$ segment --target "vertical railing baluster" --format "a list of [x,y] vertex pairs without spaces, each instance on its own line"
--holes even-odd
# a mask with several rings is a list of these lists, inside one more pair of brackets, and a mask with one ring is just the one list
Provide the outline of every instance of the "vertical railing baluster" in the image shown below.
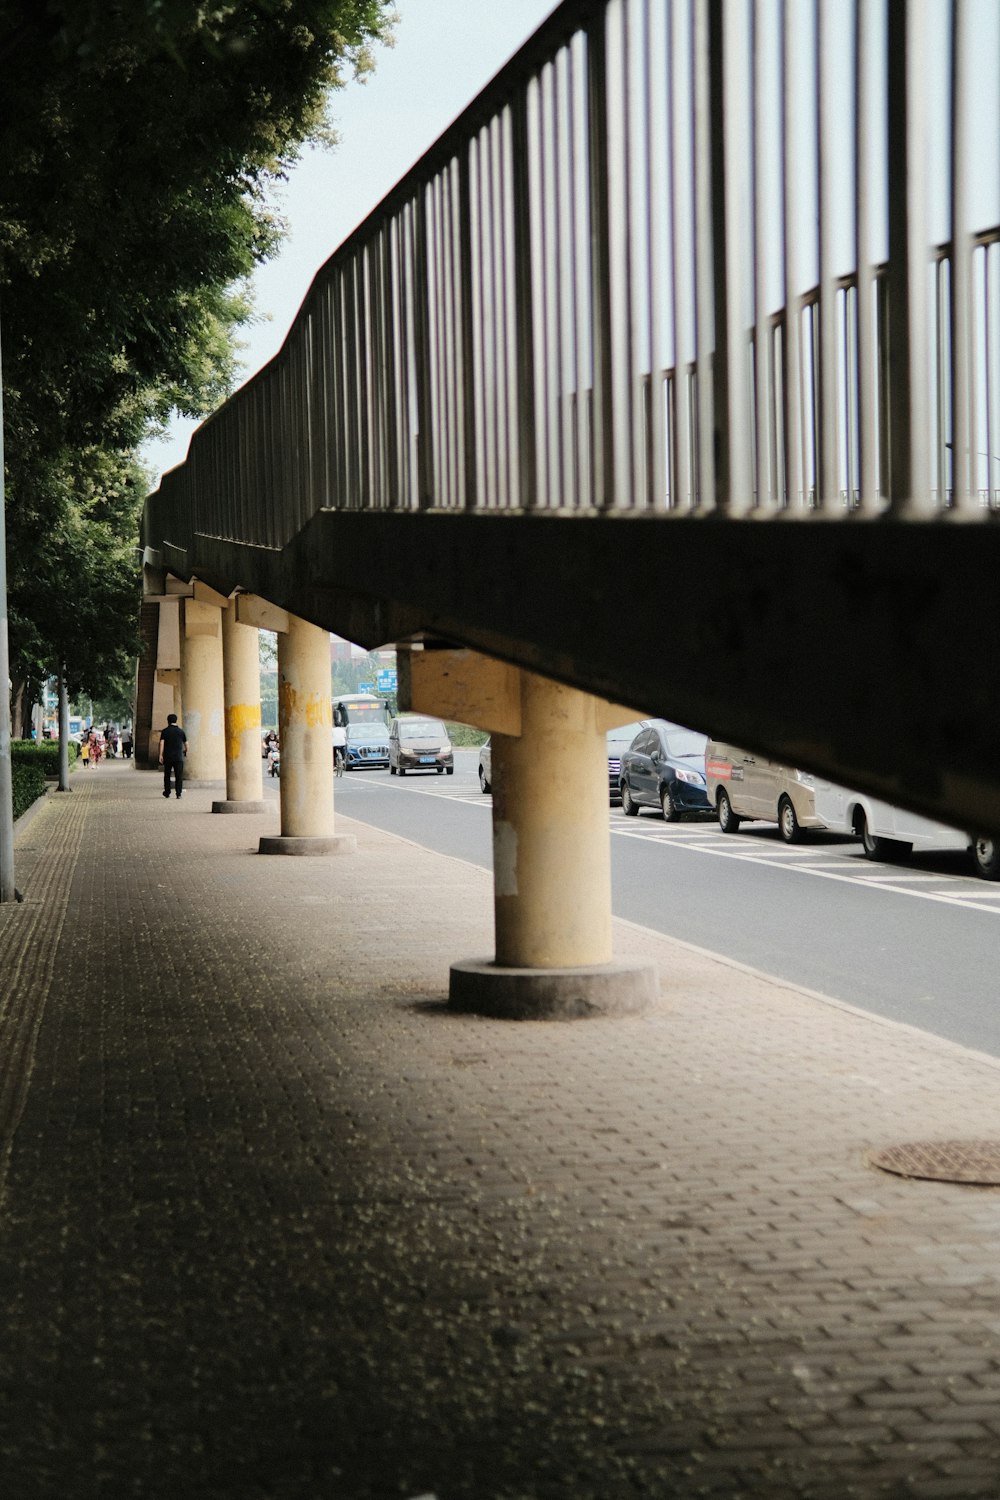
[[748,50],[742,27],[746,13],[720,0],[709,0],[708,12],[710,81],[711,181],[715,352],[713,379],[716,418],[714,431],[716,502],[730,516],[744,515],[750,509],[751,493],[748,394],[747,320],[745,316],[743,283],[746,236],[741,205],[741,153],[745,139],[744,92],[741,88],[740,68],[746,66]]
[[997,409],[1000,392],[1000,382],[997,378],[997,361],[1000,354],[1000,302],[992,288],[995,279],[991,271],[991,260],[995,261],[997,250],[996,244],[986,244],[982,248],[983,303],[985,310],[984,343],[984,392],[983,397],[987,475],[987,501],[989,509],[994,510],[1000,507],[1000,479],[994,465],[1000,465],[1000,459],[995,452],[1000,430],[1000,413]]
[[521,89],[511,106],[512,138],[512,210],[514,226],[513,253],[514,306],[513,315],[515,343],[516,377],[513,408],[517,414],[518,448],[518,489],[521,508],[534,510],[539,502],[537,463],[537,416],[535,399],[534,300],[531,223],[530,138],[527,90]]
[[[714,366],[724,364],[722,352],[716,345],[715,248],[713,241],[715,222],[713,210],[714,193],[713,100],[719,91],[713,87],[711,54],[712,14],[719,15],[716,0],[692,0],[693,12],[691,56],[694,129],[694,209],[696,340],[695,351],[697,475],[697,506],[702,515],[714,512],[718,508],[716,465],[716,404],[720,397],[713,378]],[[721,419],[725,418],[726,404],[719,406]]]
[[567,379],[571,356],[574,319],[574,269],[572,261],[572,212],[569,133],[571,118],[571,60],[568,47],[558,52],[553,65],[553,166],[555,199],[553,213],[556,242],[555,253],[556,283],[553,290],[556,306],[554,363],[559,480],[556,501],[559,507],[571,510],[579,506],[578,482],[575,470],[575,448],[573,432],[573,400],[572,379]]
[[831,0],[818,0],[815,22],[815,83],[819,122],[816,169],[819,188],[818,424],[817,508],[828,509],[837,503],[839,491],[837,458],[839,421],[837,369],[838,361],[836,286],[834,275],[835,200],[833,172],[837,138],[843,130],[842,84],[838,92],[831,71],[834,26],[843,24],[842,8],[831,5]]
[[610,280],[608,116],[606,86],[607,64],[607,14],[605,10],[594,19],[587,32],[589,157],[590,177],[589,205],[590,211],[592,333],[593,361],[592,405],[594,504],[602,510],[612,503],[614,492],[614,431],[611,409],[612,373],[611,295]]
[[764,188],[769,176],[766,149],[770,136],[764,113],[767,100],[765,72],[765,38],[762,32],[759,11],[755,8],[751,15],[753,68],[751,125],[752,131],[752,192],[753,234],[754,330],[752,371],[755,427],[754,462],[755,510],[769,510],[772,484],[770,460],[771,374],[769,328],[767,316],[766,269],[773,242],[762,204]]
[[502,509],[516,505],[516,467],[512,459],[511,439],[514,424],[510,422],[509,319],[507,288],[509,269],[506,252],[509,241],[506,232],[508,161],[506,146],[510,110],[504,109],[492,124],[490,143],[491,190],[489,197],[490,250],[492,270],[491,289],[492,324],[495,355],[494,377],[493,444],[495,459],[492,504]]
[[558,241],[554,201],[558,188],[554,157],[553,70],[550,64],[541,69],[529,96],[534,107],[529,117],[529,130],[533,118],[535,124],[530,136],[535,141],[531,220],[534,230],[533,242],[536,272],[535,291],[536,326],[535,331],[535,400],[538,413],[540,504],[549,510],[559,504],[559,460],[557,334],[559,280],[557,267]]
[[[503,442],[505,486],[502,491],[508,508],[524,508],[528,503],[522,488],[522,447],[519,421],[520,397],[518,362],[518,256],[508,252],[516,241],[515,144],[514,109],[509,105],[502,111],[499,141],[499,199],[498,206],[501,313],[500,326],[502,330],[502,382],[503,400],[501,429]],[[534,472],[534,456],[527,461],[530,472]],[[533,441],[533,429],[524,435],[528,442]]]
[[970,262],[972,251],[969,216],[967,80],[969,33],[969,8],[965,0],[953,0],[951,94],[951,206],[950,322],[951,344],[951,444],[953,505],[960,511],[966,510],[977,489],[977,439],[974,341],[972,334],[972,307],[973,287]]
[[845,360],[841,384],[844,418],[844,466],[846,478],[848,515],[856,513],[860,499],[860,480],[857,458],[858,427],[857,422],[857,288],[848,288],[843,291]]
[[422,510],[434,504],[434,464],[432,430],[432,379],[430,298],[432,294],[432,283],[430,274],[428,232],[430,185],[423,185],[414,203],[415,283],[414,287],[418,432],[417,440],[418,504]]
[[908,0],[907,5],[889,4],[887,62],[888,102],[888,155],[893,167],[888,177],[889,221],[889,331],[892,354],[889,394],[890,502],[894,515],[926,516],[932,507],[928,481],[929,383],[927,377],[929,348],[927,330],[928,257],[926,203],[926,153],[923,134],[927,105],[923,96],[920,66],[926,51],[924,0]]
[[593,505],[592,477],[590,466],[589,408],[590,372],[585,356],[587,341],[587,307],[589,300],[589,268],[586,258],[586,235],[579,230],[585,179],[578,169],[578,162],[585,154],[585,144],[582,133],[586,116],[586,104],[580,105],[580,50],[571,48],[567,50],[566,129],[567,144],[566,189],[568,204],[568,254],[571,284],[571,314],[567,330],[569,345],[567,360],[572,389],[572,454],[571,465],[577,506],[586,509]]
[[856,104],[854,126],[856,258],[857,297],[856,301],[860,470],[860,515],[870,517],[880,513],[884,496],[880,495],[878,455],[879,437],[875,323],[875,291],[872,210],[874,147],[870,134],[875,130],[875,101],[873,83],[875,45],[873,8],[855,0],[854,15],[855,37],[855,90]]
[[[694,508],[692,450],[693,414],[688,367],[695,348],[694,311],[694,285],[692,273],[693,228],[688,191],[694,156],[687,141],[687,122],[691,119],[690,94],[692,83],[690,68],[685,66],[692,45],[690,4],[675,0],[670,9],[667,149],[671,236],[669,259],[673,340],[674,483],[672,487],[673,509],[688,512]],[[688,172],[681,170],[686,161]]]
[[447,364],[446,266],[444,190],[443,173],[438,171],[431,186],[433,208],[431,244],[431,283],[433,290],[431,309],[433,334],[431,344],[433,358],[432,407],[432,449],[434,456],[434,506],[447,508],[450,503],[451,474],[447,412],[448,394],[446,386],[446,370]]
[[464,505],[465,485],[465,433],[462,312],[463,299],[462,276],[460,177],[458,160],[453,160],[445,170],[446,189],[445,210],[447,288],[446,292],[447,326],[448,331],[446,372],[451,463],[451,504],[456,510]]
[[937,505],[944,511],[951,507],[955,497],[954,485],[964,480],[964,458],[956,464],[954,436],[958,429],[953,423],[951,368],[953,353],[951,316],[954,297],[950,289],[949,263],[943,256],[934,264],[934,349],[935,401],[934,456],[936,460],[931,477],[935,484]]
[[[462,414],[463,508],[474,511],[478,504],[477,461],[477,409],[475,405],[475,342],[472,333],[475,322],[475,300],[472,291],[472,206],[471,155],[475,148],[475,136],[459,152],[459,331],[460,353],[459,378],[459,409]],[[481,261],[478,275],[482,276]]]
[[629,52],[624,0],[610,0],[607,9],[609,24],[606,32],[607,64],[605,86],[607,91],[608,195],[608,247],[610,274],[610,385],[605,395],[610,404],[613,439],[613,487],[606,504],[616,509],[631,507],[635,503],[637,474],[643,447],[642,433],[636,427],[634,329],[632,186],[630,178],[630,134],[628,86]]
[[800,288],[797,283],[797,254],[801,222],[798,129],[795,107],[794,44],[794,0],[782,0],[781,56],[783,194],[782,249],[784,278],[783,381],[783,424],[785,448],[785,506],[789,515],[798,519],[804,514],[805,486],[803,471],[801,316]]
[[665,360],[662,356],[664,307],[663,284],[666,274],[662,204],[665,189],[663,148],[666,136],[664,111],[669,108],[669,94],[664,88],[664,71],[667,59],[666,17],[662,6],[645,1],[645,65],[643,71],[646,110],[645,156],[648,167],[645,195],[647,250],[645,273],[648,287],[649,401],[648,443],[646,456],[648,504],[655,510],[662,511],[668,507],[669,487],[665,417],[666,381]]

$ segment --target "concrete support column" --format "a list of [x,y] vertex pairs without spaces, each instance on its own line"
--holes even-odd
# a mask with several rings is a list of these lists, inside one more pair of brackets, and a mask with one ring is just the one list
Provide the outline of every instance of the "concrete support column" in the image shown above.
[[224,709],[221,607],[189,597],[182,602],[183,620],[181,631],[181,693],[183,704],[182,726],[187,736],[188,752],[185,768],[185,780],[189,783],[222,782],[225,777]]
[[552,968],[609,963],[612,956],[610,852],[608,820],[608,780],[605,729],[596,716],[593,696],[521,671],[521,732],[519,736],[496,735],[492,742],[494,886],[496,964],[521,968]]
[[278,635],[278,698],[281,759],[280,782],[281,837],[260,839],[261,854],[327,854],[353,851],[357,841],[351,836],[334,836],[331,682],[329,633],[289,613],[286,630]]
[[416,649],[400,656],[400,705],[491,729],[492,753],[495,957],[452,964],[448,999],[453,1008],[517,1019],[562,1019],[645,1010],[656,997],[656,979],[652,965],[615,963],[612,956],[609,808],[606,730],[635,716],[634,711],[461,649]]
[[265,813],[268,807],[263,798],[259,650],[259,632],[254,626],[238,622],[235,596],[222,613],[223,676],[225,739],[226,800],[213,802],[212,813]]

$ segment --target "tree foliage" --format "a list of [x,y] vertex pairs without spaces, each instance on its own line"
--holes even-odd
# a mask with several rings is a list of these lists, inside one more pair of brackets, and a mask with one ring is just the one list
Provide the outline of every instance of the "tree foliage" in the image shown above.
[[16,674],[51,669],[64,659],[73,684],[97,693],[120,674],[122,655],[134,651],[136,518],[148,481],[136,462],[135,448],[176,409],[195,418],[212,410],[233,386],[237,365],[233,331],[251,315],[247,278],[277,246],[283,225],[269,203],[268,189],[286,173],[304,141],[329,134],[326,102],[348,73],[368,69],[372,43],[386,36],[392,19],[387,0],[0,0],[0,53],[5,107],[0,120],[0,313],[2,317],[12,648]]

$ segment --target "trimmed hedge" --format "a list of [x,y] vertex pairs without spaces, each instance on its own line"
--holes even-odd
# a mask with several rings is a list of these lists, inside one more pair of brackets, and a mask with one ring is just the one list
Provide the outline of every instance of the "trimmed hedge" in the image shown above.
[[[11,745],[13,815],[15,820],[28,810],[36,799],[45,794],[47,779],[57,779],[59,772],[59,740],[30,741],[26,740],[12,740]],[[71,738],[68,747],[71,768],[76,759],[79,747]]]
[[[27,740],[13,740],[11,744],[12,765],[33,765],[41,767],[43,774],[57,779],[59,771],[59,741],[54,739],[37,741]],[[70,766],[76,760],[80,745],[71,737],[68,744]]]
[[46,789],[46,778],[41,765],[12,758],[12,790],[13,816],[15,820],[28,810],[37,798],[42,796]]

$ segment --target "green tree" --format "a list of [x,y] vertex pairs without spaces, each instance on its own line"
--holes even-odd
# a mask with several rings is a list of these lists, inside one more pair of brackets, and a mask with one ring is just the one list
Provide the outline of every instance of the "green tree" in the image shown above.
[[371,64],[370,46],[387,35],[392,13],[382,0],[36,0],[0,0],[0,65],[5,86],[0,124],[0,308],[3,330],[12,647],[22,682],[65,661],[73,679],[94,692],[120,673],[122,652],[132,651],[136,600],[135,517],[146,483],[135,461],[135,447],[175,409],[201,417],[230,391],[237,371],[236,329],[252,314],[246,278],[275,248],[283,228],[267,197],[307,139],[328,138],[327,100],[350,70],[363,73]]

